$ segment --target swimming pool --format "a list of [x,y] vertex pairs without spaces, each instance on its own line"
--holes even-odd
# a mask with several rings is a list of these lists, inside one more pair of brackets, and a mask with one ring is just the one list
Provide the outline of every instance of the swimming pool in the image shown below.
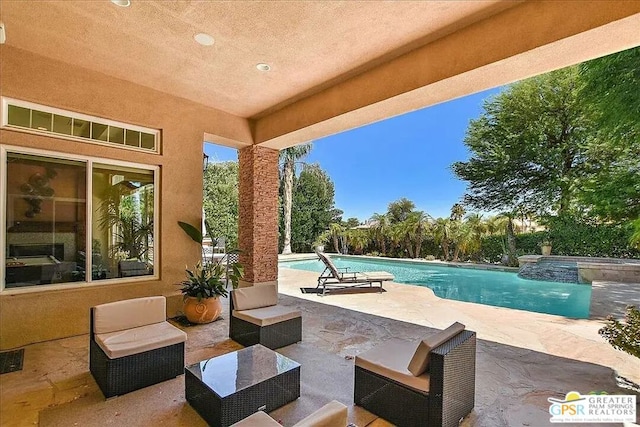
[[[429,263],[413,263],[398,261],[359,259],[347,257],[331,256],[337,267],[348,267],[353,271],[388,271],[395,276],[395,282],[428,287],[439,297],[449,299],[558,315],[574,318],[588,318],[591,298],[591,286],[571,283],[562,283],[522,279],[516,273],[451,267]],[[319,272],[324,271],[324,265],[319,259],[281,262],[280,267]]]

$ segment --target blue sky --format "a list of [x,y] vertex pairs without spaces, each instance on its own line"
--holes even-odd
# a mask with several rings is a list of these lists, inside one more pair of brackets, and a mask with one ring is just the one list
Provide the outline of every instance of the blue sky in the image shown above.
[[[465,132],[470,120],[476,118],[481,114],[483,101],[501,90],[497,88],[458,99],[313,141],[313,149],[304,162],[317,163],[328,173],[335,185],[335,207],[344,211],[343,219],[356,216],[361,222],[371,217],[373,213],[385,213],[389,203],[404,197],[414,202],[417,208],[435,217],[449,216],[451,205],[460,201],[467,185],[455,177],[450,168],[452,162],[468,159],[469,154],[463,143]],[[237,151],[212,144],[205,144],[205,150],[212,160],[237,160]]]

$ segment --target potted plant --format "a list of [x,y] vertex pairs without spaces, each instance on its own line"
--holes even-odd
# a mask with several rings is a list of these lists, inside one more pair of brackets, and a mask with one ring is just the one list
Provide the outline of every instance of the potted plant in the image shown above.
[[[193,270],[186,269],[187,279],[180,283],[182,293],[184,298],[183,311],[189,322],[194,323],[208,323],[217,319],[222,311],[222,305],[219,298],[228,296],[227,286],[230,281],[233,289],[236,289],[243,274],[243,267],[239,262],[230,263],[223,258],[217,261],[213,259],[198,262]],[[202,246],[203,236],[197,228],[185,222],[179,222],[180,227],[197,243]],[[237,253],[237,251],[231,251],[227,253]]]
[[552,246],[552,242],[548,239],[546,239],[541,242],[540,241],[541,252],[543,256],[547,256],[551,254]]
[[237,288],[239,279],[242,275],[242,267],[237,263],[232,264],[228,272],[226,265],[218,262],[203,264],[199,261],[193,270],[186,269],[187,279],[181,282],[181,291],[184,297],[183,308],[184,313],[190,323],[208,323],[217,319],[222,311],[222,305],[219,298],[228,296],[227,284],[225,279],[228,278],[232,285],[233,289]]

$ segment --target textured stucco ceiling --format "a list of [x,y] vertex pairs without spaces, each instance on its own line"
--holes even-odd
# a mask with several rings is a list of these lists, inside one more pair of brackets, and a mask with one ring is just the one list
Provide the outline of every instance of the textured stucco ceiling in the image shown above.
[[[91,69],[181,97],[243,117],[260,117],[423,45],[520,3],[516,1],[482,0],[478,1],[248,1],[132,0],[130,8],[119,7],[107,0],[78,1],[74,0],[32,1],[0,0],[0,19],[5,23],[8,45],[68,63]],[[215,37],[214,46],[204,47],[194,41],[193,36],[202,31]],[[273,68],[267,73],[258,71],[255,66],[263,61]]]

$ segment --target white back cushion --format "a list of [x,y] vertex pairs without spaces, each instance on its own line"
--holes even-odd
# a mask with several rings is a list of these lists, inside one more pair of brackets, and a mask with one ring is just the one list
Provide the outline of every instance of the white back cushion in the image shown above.
[[444,330],[438,332],[431,335],[420,342],[408,366],[408,370],[415,376],[419,376],[426,372],[428,367],[430,351],[452,338],[464,330],[465,326],[458,322],[456,322]]
[[278,296],[275,284],[269,284],[265,285],[258,285],[232,290],[232,296],[235,310],[247,310],[275,305],[278,303]]
[[163,296],[149,297],[125,300],[99,305],[94,308],[94,333],[99,334],[124,330],[166,321],[166,298]]

